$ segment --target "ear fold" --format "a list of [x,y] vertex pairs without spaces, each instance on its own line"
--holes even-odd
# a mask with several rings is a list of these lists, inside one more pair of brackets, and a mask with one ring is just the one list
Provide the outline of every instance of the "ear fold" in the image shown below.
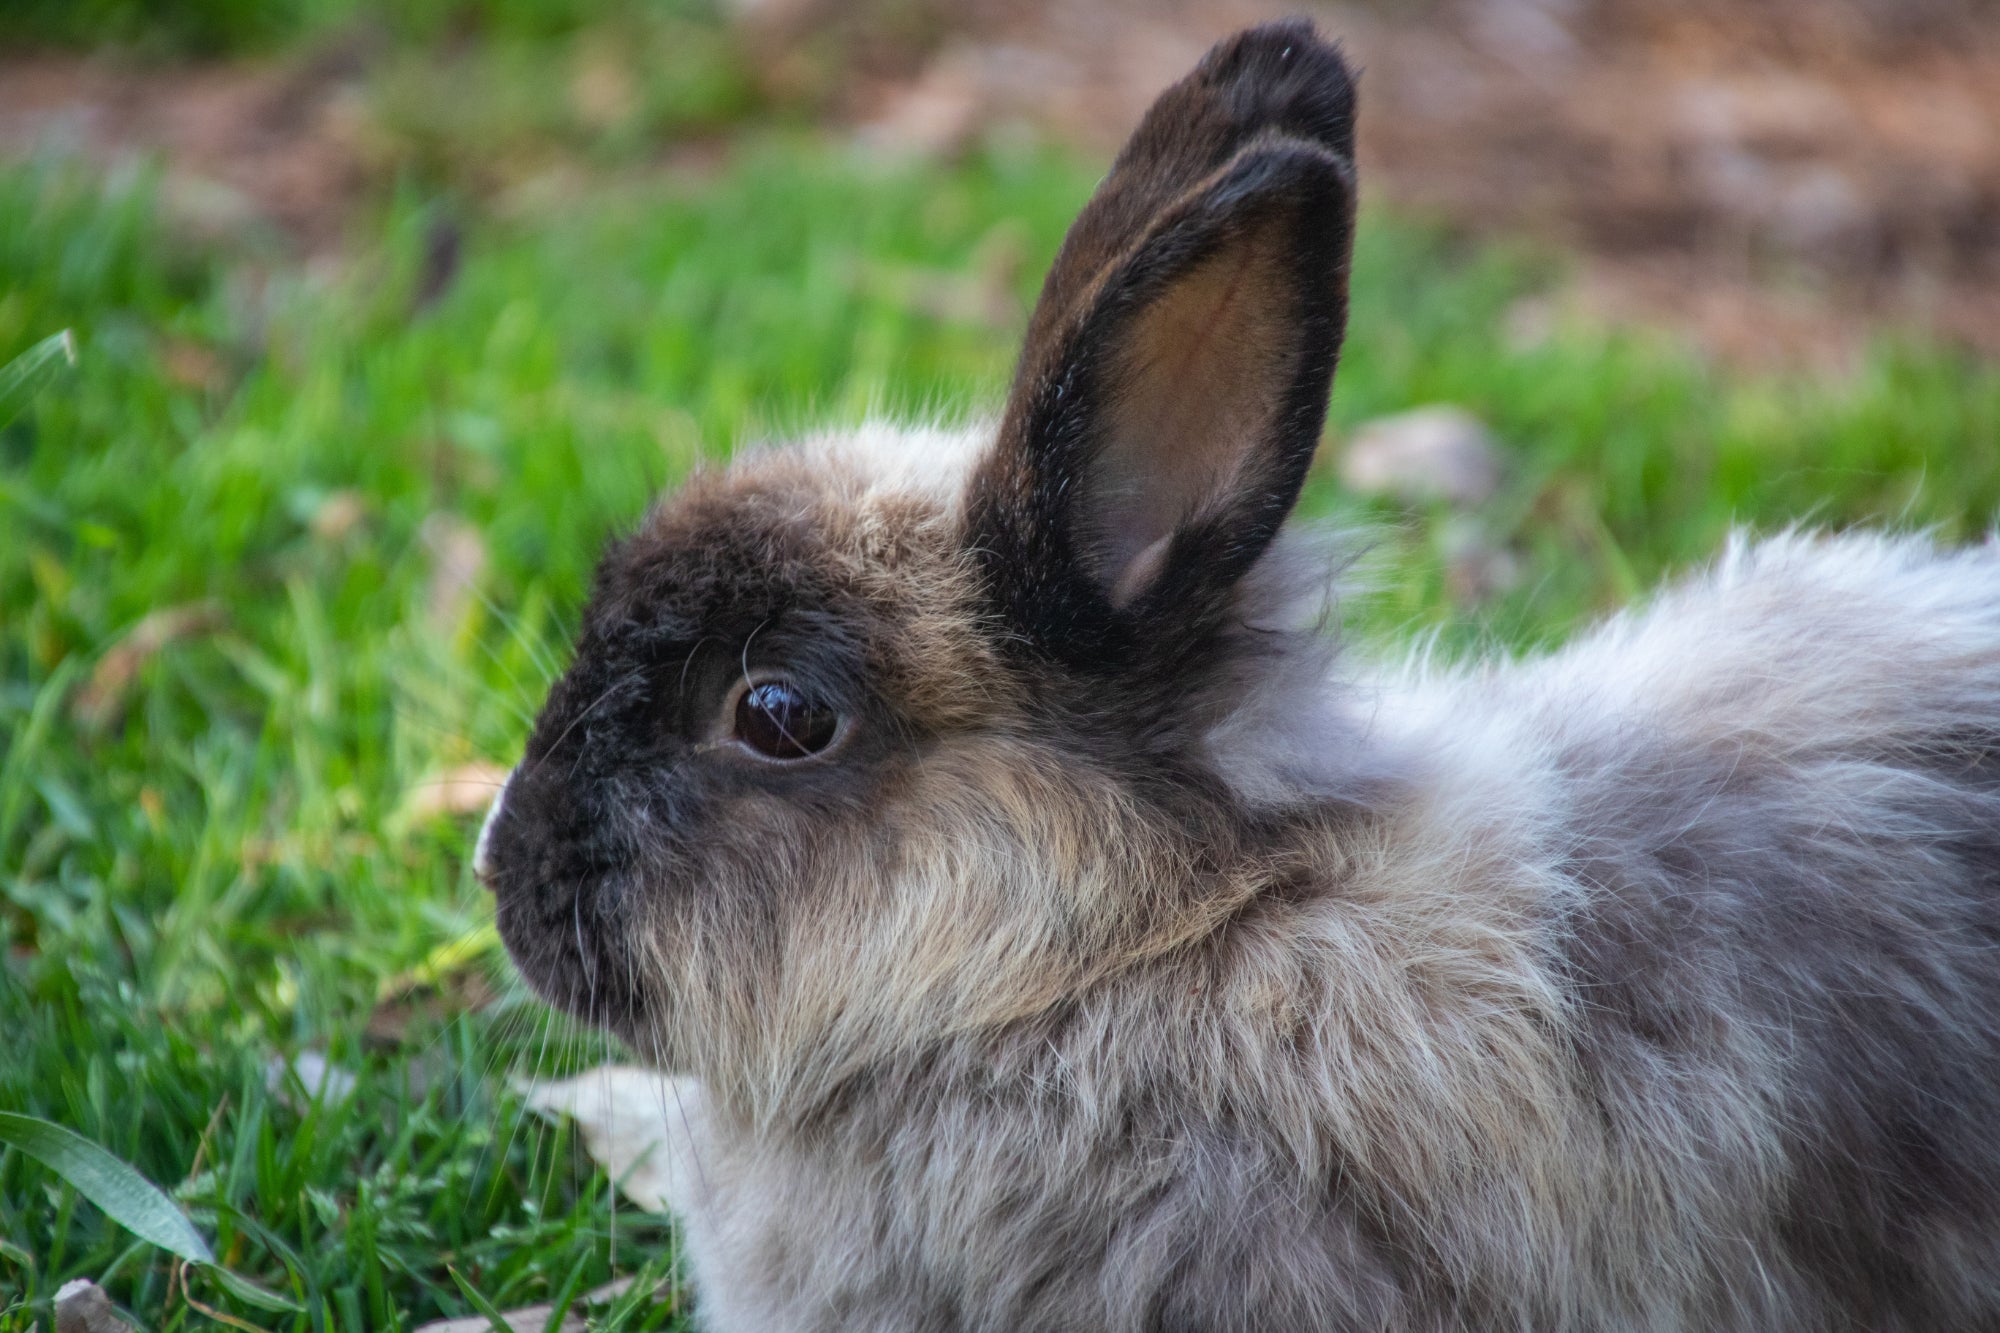
[[1226,609],[1231,587],[1265,549],[1295,500],[1318,438],[1342,333],[1353,216],[1352,79],[1339,55],[1300,21],[1254,29],[1220,46],[1155,105],[1063,245],[1034,316],[995,452],[976,482],[971,522],[1003,614],[1029,643],[1081,667],[1130,665],[1163,644],[1198,641]]

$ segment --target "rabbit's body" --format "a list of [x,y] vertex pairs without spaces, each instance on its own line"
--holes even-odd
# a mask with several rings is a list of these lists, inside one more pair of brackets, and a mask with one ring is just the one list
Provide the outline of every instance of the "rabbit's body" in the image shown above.
[[1152,112],[1056,260],[1004,419],[961,437],[874,432],[746,457],[691,481],[606,558],[578,642],[481,845],[503,935],[526,975],[553,1001],[609,1026],[682,1080],[677,1192],[703,1323],[716,1330],[2000,1330],[2000,548],[1945,554],[1916,539],[1789,537],[1732,551],[1712,574],[1538,662],[1372,676],[1291,613],[1300,555],[1268,552],[1316,445],[1340,330],[1351,192],[1351,86],[1337,55],[1292,24],[1225,43]]
[[[708,1327],[729,1330],[1134,1329],[1977,1329],[2000,1314],[2000,550],[1942,554],[1920,539],[1788,537],[1734,550],[1714,571],[1545,659],[1478,670],[1299,678],[1273,716],[1347,715],[1310,731],[1344,738],[1338,752],[1291,759],[1292,802],[1267,764],[1276,747],[1235,716],[1210,739],[1256,773],[1235,795],[1286,828],[1250,856],[1284,890],[1258,893],[1196,947],[1161,956],[1053,1011],[921,1048],[820,1099],[792,1091],[811,1119],[711,1105],[695,1079],[681,1084],[677,1207]],[[1088,804],[1047,792],[1049,823]]]

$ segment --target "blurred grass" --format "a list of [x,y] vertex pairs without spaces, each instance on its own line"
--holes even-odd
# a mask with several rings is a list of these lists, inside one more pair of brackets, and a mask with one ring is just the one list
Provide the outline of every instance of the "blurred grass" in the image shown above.
[[0,12],[0,43],[51,48],[118,49],[149,56],[215,56],[257,54],[309,42],[346,29],[365,28],[414,47],[475,38],[545,42],[612,20],[709,10],[707,5],[679,0],[11,0]]
[[[0,431],[0,1105],[58,1120],[179,1190],[227,1265],[302,1302],[295,1320],[247,1309],[195,1279],[194,1297],[270,1328],[377,1329],[468,1309],[452,1269],[501,1308],[600,1282],[671,1254],[665,1223],[613,1208],[606,1184],[561,1131],[524,1116],[504,1074],[572,1069],[604,1054],[496,976],[497,1003],[466,1010],[489,955],[382,1031],[384,992],[488,920],[465,866],[472,821],[425,808],[443,774],[515,753],[575,616],[599,544],[702,456],[818,421],[991,408],[1004,385],[1025,305],[1093,173],[1058,153],[996,146],[951,166],[885,165],[804,137],[742,136],[705,167],[511,189],[501,207],[464,176],[471,144],[534,141],[542,116],[427,77],[414,44],[409,106],[464,103],[463,124],[407,113],[435,136],[360,213],[346,263],[332,277],[190,239],[159,220],[156,179],[48,158],[0,169],[0,365],[60,328],[76,330],[80,359]],[[1316,471],[1306,511],[1381,523],[1384,585],[1356,619],[1383,638],[1430,630],[1454,648],[1546,643],[1710,551],[1731,524],[1889,522],[1973,537],[2000,511],[2000,372],[1942,350],[1885,344],[1846,381],[1732,378],[1648,337],[1561,326],[1530,347],[1508,341],[1509,316],[1554,279],[1547,256],[1466,250],[1408,220],[1369,216],[1356,266],[1353,332],[1335,396],[1333,432],[1416,403],[1457,402],[1489,421],[1509,448],[1509,482],[1483,521],[1523,567],[1516,587],[1476,609],[1453,601],[1446,516],[1355,503]],[[66,1277],[91,1276],[159,1329],[201,1326],[157,1253],[131,1243],[30,1160],[0,1154],[0,1328],[29,1328]],[[534,42],[615,42],[616,27],[566,27],[565,8],[490,0],[409,9],[408,25],[482,14],[485,69],[535,81]],[[236,50],[350,17],[365,1],[257,6],[178,5],[188,42]],[[734,94],[639,87],[631,132],[634,156],[671,128],[736,115]],[[268,1079],[272,1059],[320,1049],[361,1080],[352,1098],[316,1103]],[[659,1327],[670,1312],[632,1301],[603,1327]],[[98,0],[106,22],[144,25],[150,7]],[[29,4],[0,22],[64,31]],[[393,77],[376,113],[398,124]]]

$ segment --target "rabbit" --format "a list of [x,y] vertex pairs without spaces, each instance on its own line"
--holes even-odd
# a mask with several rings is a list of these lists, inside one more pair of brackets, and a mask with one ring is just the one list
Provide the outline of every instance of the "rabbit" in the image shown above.
[[611,1030],[670,1079],[672,1193],[699,1324],[715,1333],[780,1330],[2000,1330],[2000,547],[1946,550],[1919,536],[1791,534],[1734,541],[1710,568],[1537,660],[1371,666],[1320,629],[1328,549],[1286,522],[1318,443],[1344,327],[1355,197],[1353,76],[1338,49],[1296,20],[1250,29],[1220,44],[1148,112],[1052,263],[1002,416],[971,430],[868,428],[752,451],[691,478],[603,556],[574,648],[482,833],[475,862],[518,970],[552,1004]]

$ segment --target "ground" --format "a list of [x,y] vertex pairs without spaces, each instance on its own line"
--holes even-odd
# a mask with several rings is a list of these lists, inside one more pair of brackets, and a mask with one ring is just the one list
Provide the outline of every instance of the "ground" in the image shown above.
[[865,0],[736,0],[722,42],[738,76],[707,88],[680,69],[719,54],[696,24],[652,30],[650,46],[578,39],[543,100],[502,90],[506,60],[412,58],[381,28],[348,27],[265,59],[163,67],[46,50],[0,59],[0,147],[64,137],[107,157],[135,149],[164,151],[188,212],[213,218],[262,217],[323,250],[384,170],[450,154],[468,116],[447,99],[471,95],[508,129],[498,152],[448,168],[490,184],[549,169],[549,139],[618,130],[636,116],[661,126],[660,107],[640,107],[639,87],[678,82],[697,88],[677,129],[754,100],[831,120],[890,150],[946,154],[1023,124],[1105,154],[1153,94],[1225,31],[1279,13],[1306,12],[1344,41],[1365,71],[1362,165],[1371,196],[1480,236],[1533,234],[1561,247],[1572,267],[1548,308],[1520,312],[1524,323],[1560,316],[1676,329],[1733,364],[1847,371],[1882,329],[1914,331],[1992,352],[2000,348],[2000,11],[1988,0],[1459,0],[1287,5],[1268,0]]
[[[1234,14],[1216,5],[1100,11],[1096,32],[1069,7],[885,5],[870,24],[815,5],[539,7],[517,0],[391,6],[299,0],[295,25],[238,33],[228,0],[187,0],[182,28],[134,19],[119,53],[95,49],[32,4],[0,22],[0,367],[0,504],[0,1107],[68,1125],[173,1190],[229,1271],[282,1296],[274,1310],[137,1242],[20,1152],[0,1152],[0,1328],[31,1327],[63,1280],[89,1276],[152,1328],[201,1327],[206,1306],[268,1329],[372,1329],[574,1296],[624,1274],[643,1281],[598,1327],[672,1327],[669,1225],[623,1205],[566,1128],[526,1112],[514,1080],[594,1064],[609,1046],[554,1022],[509,976],[466,861],[478,809],[561,660],[598,545],[699,458],[815,420],[978,408],[999,394],[1038,278],[1122,124]],[[1929,523],[1949,540],[1978,536],[2000,511],[2000,371],[1990,361],[1995,194],[1991,49],[1953,28],[1970,6],[1769,8],[1823,25],[1761,34],[1737,11],[1633,4],[1338,13],[1367,69],[1370,204],[1357,264],[1353,333],[1307,512],[1373,528],[1375,594],[1349,608],[1357,651],[1431,635],[1449,652],[1532,649],[1706,555],[1733,523]],[[1473,506],[1363,498],[1340,483],[1338,459],[1363,422],[1438,402],[1465,409],[1499,441],[1499,489]],[[20,354],[69,327],[78,351],[22,383]]]

